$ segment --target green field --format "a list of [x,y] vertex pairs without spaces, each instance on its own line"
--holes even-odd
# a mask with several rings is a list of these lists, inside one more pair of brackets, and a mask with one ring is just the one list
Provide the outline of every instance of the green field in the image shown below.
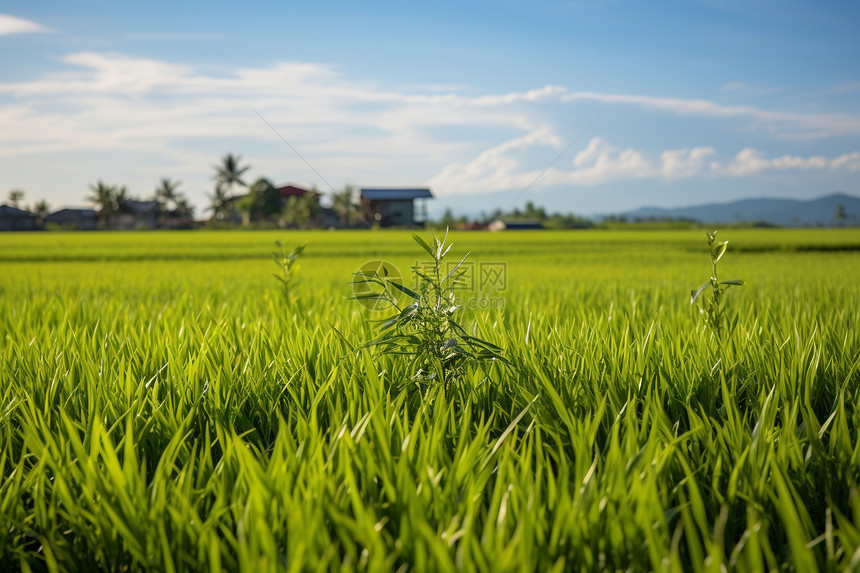
[[[365,261],[387,260],[404,273],[427,256],[406,232],[284,232],[0,233],[0,570],[50,571],[272,571],[276,570],[467,571],[669,570],[673,571],[858,570],[860,557],[860,230],[724,230],[731,246],[720,264],[720,278],[747,280],[724,296],[736,328],[718,342],[690,303],[690,291],[707,280],[711,271],[704,231],[588,231],[570,232],[452,233],[452,258],[474,262],[473,288],[461,292],[460,324],[501,348],[509,363],[468,363],[453,386],[413,380],[409,357],[356,348],[378,335],[382,313],[371,313],[350,298],[353,274]],[[279,290],[271,255],[277,240],[290,247],[307,243],[290,300]],[[505,282],[482,280],[483,267],[503,269]]]

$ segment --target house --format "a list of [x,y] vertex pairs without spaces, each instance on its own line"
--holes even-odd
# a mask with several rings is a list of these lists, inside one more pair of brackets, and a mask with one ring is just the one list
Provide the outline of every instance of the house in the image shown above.
[[[267,214],[262,218],[275,216],[275,210],[282,213],[291,197],[301,198],[307,196],[313,197],[314,210],[319,210],[319,201],[322,194],[314,190],[308,189],[291,184],[275,187],[267,179],[261,178],[251,188],[257,187],[257,191],[239,195],[235,195],[230,198],[232,210],[226,219],[233,222],[241,222],[246,225],[250,224],[252,220],[257,220],[262,217],[259,212],[262,208]],[[272,189],[276,192],[280,200],[279,204],[272,204]],[[282,218],[280,222],[282,226],[286,224]],[[257,196],[252,197],[256,192]]]
[[455,225],[457,230],[470,230],[474,231],[481,230],[487,230],[489,225],[478,221],[471,221]]
[[[361,214],[366,221],[376,223],[382,226],[409,225],[423,225],[427,218],[427,210],[426,199],[432,198],[433,194],[429,188],[361,188]],[[424,200],[419,203],[416,210],[415,200]]]
[[321,194],[314,190],[309,190],[292,184],[288,184],[277,188],[278,193],[286,203],[290,196],[300,197],[310,193],[315,197],[318,204]]
[[16,231],[35,230],[39,228],[37,224],[37,215],[21,209],[4,204],[0,206],[0,231]]
[[84,230],[92,230],[97,228],[97,218],[95,209],[79,208],[64,208],[44,216],[44,224],[55,226],[65,229]]
[[185,215],[178,215],[174,213],[169,213],[167,216],[163,216],[159,221],[160,228],[167,229],[192,229],[197,225],[192,217]]
[[113,228],[125,230],[142,229],[155,229],[158,225],[158,216],[160,212],[160,206],[158,201],[144,201],[130,200],[123,203],[123,211],[117,215],[113,223]]

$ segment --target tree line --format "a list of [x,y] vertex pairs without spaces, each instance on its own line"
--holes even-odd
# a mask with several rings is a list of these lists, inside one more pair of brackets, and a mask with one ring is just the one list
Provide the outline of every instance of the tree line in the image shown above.
[[[314,186],[304,195],[282,198],[271,180],[263,176],[249,184],[245,177],[251,166],[243,164],[240,156],[228,152],[214,168],[214,188],[212,193],[207,193],[208,204],[205,210],[211,223],[217,225],[254,224],[280,222],[291,227],[308,228],[318,224],[322,209],[319,203],[320,194]],[[105,183],[102,179],[89,186],[89,194],[84,199],[95,207],[95,218],[101,228],[113,228],[123,215],[139,215],[144,209],[152,216],[153,205],[158,226],[192,226],[195,208],[180,189],[181,181],[166,177],[161,179],[151,195],[143,198],[131,194],[125,185]],[[333,191],[331,210],[341,225],[352,225],[359,221],[358,207],[355,203],[356,187],[346,184],[340,191]],[[39,218],[39,226],[50,211],[50,205],[43,199],[30,206],[23,204],[25,192],[14,188],[7,194],[7,201],[10,206],[33,213]]]
[[462,228],[471,225],[486,225],[497,220],[502,220],[508,222],[530,222],[539,223],[542,227],[550,229],[573,229],[590,228],[596,224],[593,220],[570,213],[564,214],[556,212],[550,213],[543,207],[537,206],[529,200],[523,209],[516,207],[508,211],[497,209],[489,213],[483,212],[477,218],[471,219],[465,216],[456,217],[450,208],[445,210],[442,216],[438,221],[434,221],[433,225],[441,227]]
[[[280,221],[294,227],[310,227],[316,223],[321,210],[319,203],[320,193],[314,188],[304,195],[289,197],[285,202],[274,185],[267,177],[260,177],[250,185],[246,180],[246,174],[250,169],[250,165],[243,165],[240,156],[228,152],[214,168],[214,188],[212,193],[206,193],[209,204],[206,209],[212,223],[224,225],[241,223],[252,224]],[[86,199],[97,206],[97,215],[100,223],[109,226],[116,215],[126,212],[136,198],[129,196],[125,186],[108,185],[100,181],[91,187],[91,195]],[[164,177],[156,188],[152,200],[158,202],[160,215],[167,218],[193,218],[193,209],[187,199],[178,189],[181,183]],[[358,217],[358,207],[353,203],[354,187],[348,184],[340,191],[334,191],[331,205],[341,223],[347,225],[355,223]]]

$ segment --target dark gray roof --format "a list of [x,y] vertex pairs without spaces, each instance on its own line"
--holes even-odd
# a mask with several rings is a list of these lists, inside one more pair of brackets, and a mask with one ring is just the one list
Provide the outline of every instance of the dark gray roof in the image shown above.
[[96,216],[96,212],[94,209],[82,208],[64,208],[49,214],[44,218],[45,222],[76,221],[92,219],[94,220]]
[[540,221],[532,220],[513,220],[511,221],[507,220],[502,222],[504,222],[508,230],[542,229],[544,227]]
[[156,213],[159,209],[159,205],[158,201],[144,201],[130,200],[126,202],[126,204],[130,210],[137,214]]
[[361,198],[372,200],[400,200],[422,198],[433,198],[430,188],[361,188]]
[[35,218],[36,215],[27,211],[11,206],[3,204],[5,205],[0,205],[0,217],[9,218],[18,218],[22,219],[27,218]]

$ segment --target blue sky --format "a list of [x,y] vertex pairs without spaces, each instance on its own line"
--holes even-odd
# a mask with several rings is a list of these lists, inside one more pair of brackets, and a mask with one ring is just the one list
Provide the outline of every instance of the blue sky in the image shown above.
[[[856,3],[771,1],[634,2],[606,0],[507,2],[342,2],[292,3],[157,2],[4,2],[0,17],[0,194],[22,188],[27,203],[46,198],[52,206],[85,205],[89,186],[99,180],[127,185],[134,196],[149,197],[162,176],[176,179],[203,216],[215,165],[226,152],[238,153],[250,167],[250,179],[265,175],[277,183],[315,184],[324,193],[348,183],[363,186],[430,185],[439,199],[431,202],[431,215],[447,207],[471,215],[533,202],[558,211],[585,214],[616,212],[645,205],[674,206],[751,197],[811,198],[837,191],[860,195],[860,9]],[[300,159],[278,134],[308,161]]]

